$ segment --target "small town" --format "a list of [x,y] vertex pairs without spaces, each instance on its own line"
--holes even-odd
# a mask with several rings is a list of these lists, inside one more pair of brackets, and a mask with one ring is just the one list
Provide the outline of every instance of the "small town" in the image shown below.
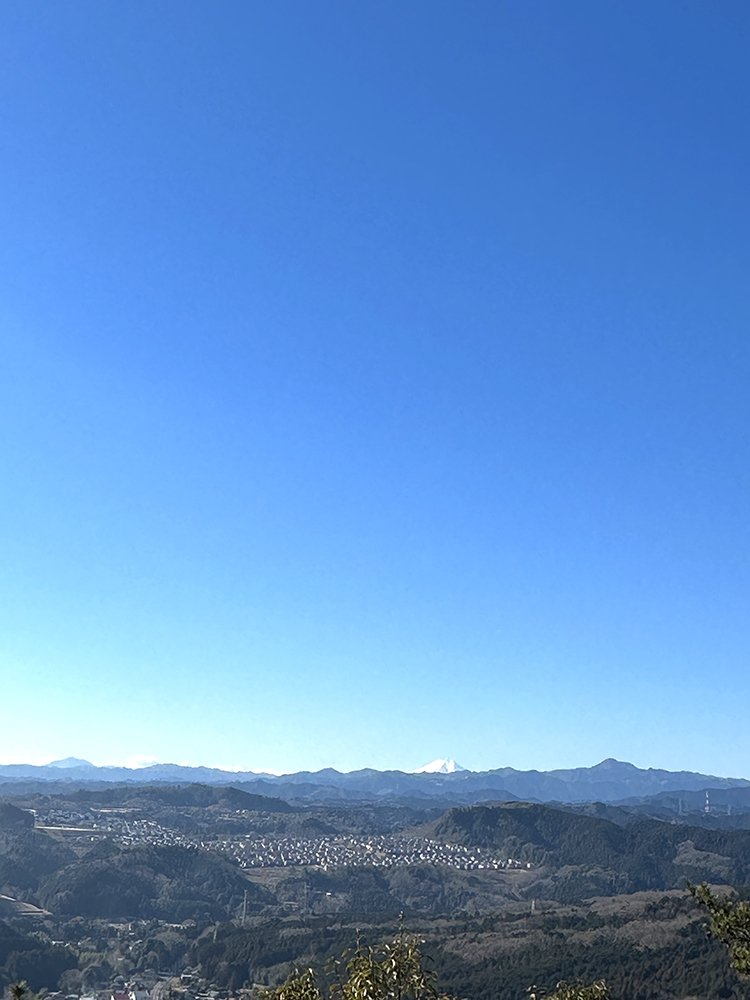
[[311,866],[326,870],[344,867],[364,867],[387,868],[403,865],[426,864],[443,865],[462,870],[494,870],[532,868],[531,863],[498,855],[480,848],[444,843],[428,838],[393,835],[297,837],[285,835],[276,837],[236,836],[201,837],[184,834],[163,826],[153,820],[93,809],[80,812],[53,809],[36,815],[36,827],[46,832],[84,841],[110,838],[123,847],[144,844],[159,846],[173,845],[218,852],[234,862],[242,869]]

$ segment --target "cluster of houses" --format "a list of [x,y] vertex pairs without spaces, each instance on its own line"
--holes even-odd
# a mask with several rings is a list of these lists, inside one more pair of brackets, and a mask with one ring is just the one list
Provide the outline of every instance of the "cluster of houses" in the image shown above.
[[211,842],[212,847],[228,855],[242,868],[301,866],[316,866],[324,869],[346,867],[392,867],[401,865],[436,864],[465,870],[486,869],[527,868],[531,865],[512,858],[504,858],[480,849],[442,843],[431,839],[380,835],[376,836],[350,836],[307,838],[287,837],[240,840],[222,839]]
[[[442,843],[431,839],[393,835],[336,835],[308,838],[287,835],[258,837],[227,836],[209,837],[191,836],[163,826],[152,820],[120,814],[114,811],[105,817],[93,813],[79,814],[51,815],[45,818],[48,830],[57,829],[80,838],[94,840],[107,835],[123,846],[146,843],[153,845],[176,845],[223,853],[244,869],[297,866],[317,866],[326,870],[330,868],[371,866],[386,868],[403,865],[424,864],[444,865],[463,870],[531,868],[531,864],[512,858],[503,857],[486,850]],[[61,820],[69,823],[66,827],[59,825]]]

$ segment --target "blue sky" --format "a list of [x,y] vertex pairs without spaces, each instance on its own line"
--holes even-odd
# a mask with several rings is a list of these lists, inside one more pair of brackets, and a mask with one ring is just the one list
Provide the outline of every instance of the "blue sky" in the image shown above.
[[0,761],[41,761],[72,754],[107,763],[149,758],[248,768],[413,767],[441,754],[474,768],[581,766],[611,756],[641,764],[750,776],[744,709],[750,699],[748,212],[749,11],[745,3],[338,2],[7,3],[0,13],[0,670]]

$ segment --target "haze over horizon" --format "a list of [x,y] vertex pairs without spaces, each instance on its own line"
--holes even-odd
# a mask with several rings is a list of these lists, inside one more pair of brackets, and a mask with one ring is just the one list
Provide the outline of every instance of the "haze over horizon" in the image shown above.
[[750,746],[735,735],[750,694],[750,340],[746,96],[750,89],[750,8],[741,3],[495,3],[241,3],[8,3],[0,11],[0,104],[6,155],[0,159],[0,327],[3,348],[0,369],[0,760],[59,759],[71,751],[89,760],[180,760],[282,770],[416,767],[446,747],[471,769],[575,767],[613,757],[646,766],[730,776],[750,775]]

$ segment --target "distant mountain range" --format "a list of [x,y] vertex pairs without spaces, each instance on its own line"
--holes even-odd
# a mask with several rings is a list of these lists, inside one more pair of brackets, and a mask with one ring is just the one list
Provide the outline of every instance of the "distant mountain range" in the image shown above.
[[279,775],[224,771],[220,769],[157,763],[143,768],[99,767],[79,758],[67,758],[41,766],[20,764],[0,765],[0,783],[30,785],[51,783],[81,786],[92,784],[185,784],[232,785],[250,792],[295,801],[320,802],[409,802],[420,805],[435,802],[462,804],[496,801],[530,800],[544,802],[615,802],[672,792],[689,792],[750,787],[749,779],[727,778],[686,771],[675,772],[651,768],[645,769],[609,758],[592,767],[543,771],[522,771],[507,767],[480,772],[467,771],[449,759],[439,759],[412,773],[366,769],[345,773],[329,768],[318,771]]

